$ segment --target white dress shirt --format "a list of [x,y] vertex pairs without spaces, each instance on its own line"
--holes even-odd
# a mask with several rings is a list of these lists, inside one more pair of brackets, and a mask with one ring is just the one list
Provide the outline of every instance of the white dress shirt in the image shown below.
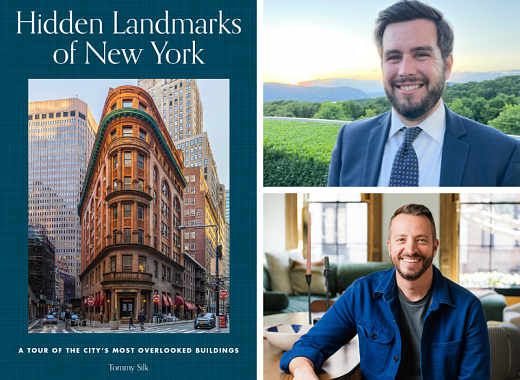
[[[442,155],[442,151],[446,126],[446,113],[442,99],[440,106],[426,119],[418,125],[422,130],[412,144],[417,156],[419,164],[419,186],[424,187],[438,187],[440,183],[440,178]],[[381,169],[378,182],[378,187],[388,187],[393,163],[396,154],[403,141],[404,134],[400,129],[405,126],[398,116],[394,109],[392,109],[391,120],[391,125],[388,138],[384,150]]]

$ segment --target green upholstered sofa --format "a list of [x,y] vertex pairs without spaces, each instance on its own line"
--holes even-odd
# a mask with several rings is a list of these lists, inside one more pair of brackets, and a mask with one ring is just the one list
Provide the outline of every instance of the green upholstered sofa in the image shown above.
[[494,321],[503,322],[503,312],[507,305],[504,296],[500,294],[488,294],[490,295],[483,296],[480,300],[483,306],[487,321]]
[[[360,264],[346,264],[338,266],[333,264],[330,265],[331,273],[329,280],[329,289],[332,294],[331,299],[336,299],[358,278],[366,276],[374,272],[389,269],[393,267],[392,263],[372,262]],[[288,295],[285,293],[271,291],[269,270],[264,266],[263,274],[264,296],[264,315],[308,311],[308,295]],[[311,295],[311,302],[315,300],[325,300],[327,297],[320,295]]]
[[[393,268],[392,263],[372,262],[360,264],[346,264],[338,266],[331,264],[331,274],[329,278],[329,289],[332,294],[331,300],[337,299],[348,286],[349,286],[358,278],[366,276],[374,272]],[[308,311],[308,295],[289,295],[285,293],[271,291],[269,270],[264,265],[263,272],[264,298],[264,315],[268,315],[282,313],[290,313]],[[490,294],[480,298],[484,309],[487,321],[503,321],[503,311],[506,306],[505,297],[499,294]],[[325,300],[326,296],[316,295],[311,295],[311,302],[315,300]]]

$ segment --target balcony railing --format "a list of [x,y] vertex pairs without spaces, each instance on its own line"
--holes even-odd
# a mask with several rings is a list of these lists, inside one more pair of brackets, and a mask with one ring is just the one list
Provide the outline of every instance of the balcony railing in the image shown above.
[[106,273],[103,275],[104,281],[118,280],[123,279],[134,279],[152,281],[152,274],[150,273],[136,272],[109,272],[111,273]]

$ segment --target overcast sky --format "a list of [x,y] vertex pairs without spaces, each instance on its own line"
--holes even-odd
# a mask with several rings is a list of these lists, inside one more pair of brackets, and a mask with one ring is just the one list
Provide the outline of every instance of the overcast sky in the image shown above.
[[[203,128],[208,134],[213,154],[217,164],[219,181],[229,188],[229,81],[224,79],[213,80],[197,80],[198,86],[203,107],[203,117],[204,123]],[[99,124],[101,115],[106,97],[110,88],[114,88],[124,85],[132,85],[137,86],[137,79],[131,79],[126,80],[122,79],[107,80],[101,79],[70,80],[61,79],[29,80],[29,102],[71,98],[77,97],[88,105],[95,120]]]

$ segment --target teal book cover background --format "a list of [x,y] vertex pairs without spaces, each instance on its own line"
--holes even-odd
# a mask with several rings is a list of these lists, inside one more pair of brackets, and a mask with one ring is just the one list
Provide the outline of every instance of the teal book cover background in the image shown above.
[[[164,378],[200,379],[204,378],[231,379],[256,378],[256,143],[257,13],[255,1],[232,0],[226,1],[16,1],[2,2],[0,17],[1,132],[0,149],[2,153],[0,195],[1,208],[0,217],[0,315],[0,347],[2,379],[93,379]],[[28,80],[33,79],[128,79],[165,78],[229,79],[230,161],[229,174],[230,206],[230,321],[232,325],[228,334],[29,334],[27,329],[28,247]],[[127,20],[147,18],[156,21],[165,17],[166,10],[170,19],[207,20],[206,27],[192,33],[172,33],[171,24],[168,33],[115,34],[114,12],[118,12],[118,33],[128,28]],[[99,19],[102,23],[102,35],[94,24],[93,34],[88,26],[73,27],[73,34],[64,33],[58,29],[56,34],[47,34],[43,28],[44,21],[54,17],[53,11],[57,12],[58,23],[72,12],[73,21]],[[190,52],[177,63],[168,63],[163,54],[160,65],[152,41],[161,49],[168,42],[166,49],[188,49],[200,51],[197,58]],[[117,57],[119,64],[111,63],[107,56],[110,49],[143,50],[137,61],[126,62],[122,54]],[[109,372],[109,364],[121,366],[145,363],[149,370],[145,372]],[[136,353],[139,348],[191,348],[191,353]],[[107,54],[105,63],[91,51],[86,65],[87,42],[101,52],[105,42]],[[35,31],[31,34],[31,24],[22,24],[18,34],[18,11],[23,20],[31,20],[31,11],[35,12]],[[112,348],[133,348],[134,353],[114,354]],[[47,349],[47,353],[28,353],[27,348]],[[218,353],[220,348],[233,348],[233,353]],[[71,44],[75,47],[73,65],[71,61]],[[67,348],[79,349],[77,353],[66,353]],[[197,348],[206,349],[206,353],[196,353]],[[42,21],[42,29],[40,34],[38,20]]]

